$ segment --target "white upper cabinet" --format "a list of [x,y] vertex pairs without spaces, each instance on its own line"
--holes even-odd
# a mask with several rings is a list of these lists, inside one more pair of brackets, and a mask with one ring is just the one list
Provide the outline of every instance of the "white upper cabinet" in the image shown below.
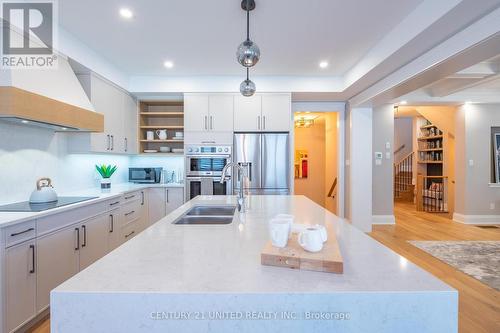
[[184,99],[184,111],[185,115],[184,120],[185,131],[233,131],[233,94],[185,94]]
[[257,94],[251,97],[245,97],[240,95],[235,97],[234,102],[234,130],[239,132],[246,131],[271,132],[286,132],[290,131],[291,117],[291,94],[283,93],[272,94]]
[[208,122],[209,104],[208,95],[204,94],[185,94],[184,99],[184,127],[185,131],[208,131]]
[[129,154],[137,153],[137,130],[138,122],[136,101],[125,91],[117,87],[113,84],[93,74],[77,75],[81,83],[89,97],[96,111],[104,115],[104,133],[71,133],[69,139],[69,150],[76,152],[87,152]]
[[214,131],[233,131],[233,119],[234,97],[231,95],[210,95],[208,100],[209,104],[208,126],[209,130]]
[[291,101],[290,94],[264,94],[262,97],[262,117],[261,119],[262,123],[261,130],[266,131],[274,132],[281,131],[290,131],[290,126],[292,114],[291,113]]
[[239,95],[234,97],[234,131],[261,131],[261,116],[262,98],[259,94],[250,97],[246,97]]

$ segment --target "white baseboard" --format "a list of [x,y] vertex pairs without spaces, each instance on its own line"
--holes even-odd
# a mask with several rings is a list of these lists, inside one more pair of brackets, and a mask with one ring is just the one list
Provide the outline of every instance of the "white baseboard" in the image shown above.
[[395,224],[395,219],[394,215],[372,215],[372,224],[379,225],[391,225]]
[[456,222],[465,224],[478,225],[491,225],[500,224],[500,215],[466,215],[457,213],[453,213],[453,220]]

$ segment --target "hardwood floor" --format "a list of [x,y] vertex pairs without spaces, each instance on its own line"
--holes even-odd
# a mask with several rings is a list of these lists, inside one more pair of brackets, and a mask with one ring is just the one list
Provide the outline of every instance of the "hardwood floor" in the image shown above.
[[406,240],[500,240],[500,229],[484,229],[474,226],[470,226],[454,222],[447,217],[423,212],[417,212],[412,204],[404,203],[396,203],[395,208],[396,225],[388,226],[374,226],[371,236],[388,247],[429,272],[459,291],[459,333],[500,332],[500,292],[492,288],[442,262],[423,251],[409,244]]
[[[396,226],[374,226],[371,236],[401,255],[434,275],[459,291],[459,333],[467,333],[500,332],[500,293],[471,277],[442,262],[408,243],[407,240],[500,240],[500,229],[484,229],[453,222],[445,216],[441,216],[422,212],[416,212],[413,205],[405,203],[396,203],[395,208]],[[50,320],[47,319],[34,328],[31,332],[38,333],[50,333]]]

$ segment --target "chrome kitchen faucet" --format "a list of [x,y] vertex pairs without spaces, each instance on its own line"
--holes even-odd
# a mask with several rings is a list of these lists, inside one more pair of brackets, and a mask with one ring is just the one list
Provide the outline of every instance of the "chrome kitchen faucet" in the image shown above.
[[225,165],[222,171],[222,174],[221,178],[220,183],[224,183],[226,176],[227,170],[231,168],[232,167],[236,167],[238,170],[240,186],[240,189],[238,195],[238,210],[241,214],[242,213],[246,212],[246,207],[244,193],[244,178],[249,176],[247,176],[246,166],[249,164],[247,163],[242,163],[230,162]]

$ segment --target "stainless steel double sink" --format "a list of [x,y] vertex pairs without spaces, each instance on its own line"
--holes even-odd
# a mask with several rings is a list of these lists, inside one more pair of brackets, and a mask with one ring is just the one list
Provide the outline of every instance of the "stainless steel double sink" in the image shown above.
[[229,206],[225,205],[221,206],[202,205],[198,206],[195,206],[190,209],[184,214],[173,222],[173,224],[182,225],[218,225],[229,224],[232,222],[236,206]]

